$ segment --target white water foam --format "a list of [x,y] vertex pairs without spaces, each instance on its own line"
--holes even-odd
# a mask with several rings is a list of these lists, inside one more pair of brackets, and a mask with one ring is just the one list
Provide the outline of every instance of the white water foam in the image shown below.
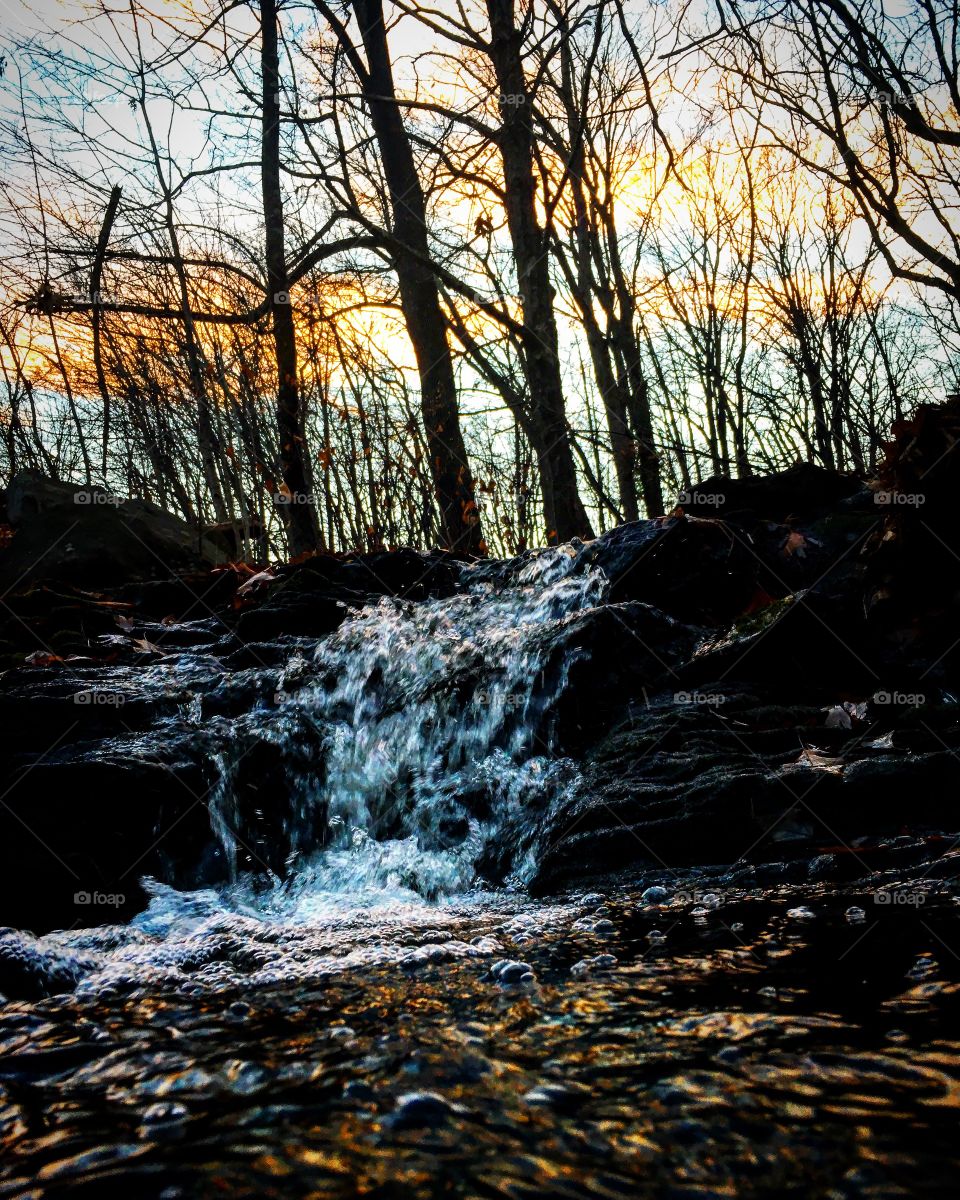
[[[499,935],[522,943],[529,902],[520,893],[490,892],[477,877],[477,864],[492,845],[531,825],[573,774],[573,765],[553,755],[549,716],[578,653],[563,644],[563,625],[601,600],[608,584],[600,572],[575,570],[576,551],[565,547],[536,554],[511,578],[493,580],[484,568],[465,571],[464,589],[454,597],[411,604],[389,599],[351,614],[336,632],[290,658],[273,699],[227,727],[215,756],[221,775],[210,806],[212,827],[235,874],[231,884],[187,893],[148,879],[149,907],[128,925],[50,934],[42,938],[12,933],[6,951],[57,990],[69,987],[100,996],[170,989],[187,993],[319,980],[331,973],[390,964],[408,968],[460,958],[503,956]],[[286,879],[237,873],[239,815],[234,782],[251,738],[273,744],[287,768],[276,786],[289,788],[305,843],[321,816],[328,831],[326,844],[300,856]],[[512,881],[522,883],[533,863],[519,855]],[[550,920],[551,906],[537,906],[537,921]],[[195,723],[199,714],[188,710],[182,719]]]
[[[517,819],[533,818],[571,777],[572,765],[554,756],[549,714],[565,686],[576,651],[551,655],[560,626],[602,599],[607,583],[599,571],[574,571],[577,553],[569,546],[536,554],[510,581],[489,582],[482,568],[465,574],[465,590],[452,597],[413,604],[387,599],[351,614],[334,633],[318,642],[312,656],[295,655],[281,676],[273,710],[250,713],[244,731],[279,747],[292,765],[285,781],[302,834],[292,830],[293,844],[309,845],[309,832],[325,821],[327,840],[322,850],[298,861],[289,892],[356,895],[367,890],[407,888],[427,897],[462,892],[472,884],[484,849]],[[237,845],[236,772],[248,742],[220,754],[221,777],[210,806],[213,824],[236,877]],[[534,864],[524,860],[513,865],[517,882],[527,878]],[[303,763],[304,736],[316,747],[315,761]]]

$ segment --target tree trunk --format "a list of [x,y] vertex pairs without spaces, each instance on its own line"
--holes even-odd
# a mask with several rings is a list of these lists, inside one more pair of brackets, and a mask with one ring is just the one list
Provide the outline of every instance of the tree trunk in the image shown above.
[[102,328],[102,302],[101,289],[103,268],[110,235],[122,194],[120,186],[113,186],[97,243],[90,279],[90,293],[93,306],[92,313],[93,357],[97,381],[103,405],[103,418],[101,442],[101,462],[100,477],[104,486],[108,486],[108,458],[111,410],[111,399],[103,365],[101,332]]
[[485,550],[473,482],[460,424],[454,370],[436,278],[431,268],[426,219],[426,204],[407,132],[398,106],[381,0],[352,0],[367,59],[367,70],[360,82],[374,129],[391,202],[393,236],[398,246],[393,255],[404,318],[418,366],[422,413],[430,459],[431,476],[440,509],[445,542],[449,549],[468,554],[482,554]]
[[284,213],[280,174],[280,119],[277,8],[276,0],[260,0],[262,88],[262,156],[261,160],[267,293],[270,309],[278,379],[276,416],[279,442],[279,469],[284,518],[290,550],[294,557],[321,547],[321,536],[307,470],[295,327],[289,289],[284,240]]
[[525,328],[524,343],[525,367],[531,395],[531,430],[538,459],[549,543],[594,536],[578,491],[576,471],[564,407],[547,240],[536,214],[531,108],[522,63],[521,35],[516,26],[513,0],[486,0],[491,36],[488,52],[496,75],[502,124],[498,141],[503,165],[507,221],[512,242]]

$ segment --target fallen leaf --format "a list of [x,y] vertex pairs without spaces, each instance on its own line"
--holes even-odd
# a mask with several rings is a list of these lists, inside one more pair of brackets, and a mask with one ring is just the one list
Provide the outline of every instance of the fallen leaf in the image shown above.
[[851,717],[848,711],[843,706],[835,705],[825,710],[826,712],[826,719],[825,724],[827,728],[832,728],[851,729],[852,725]]
[[839,758],[827,756],[812,748],[803,747],[798,758],[788,765],[824,771],[837,775],[842,775],[844,767],[843,760]]
[[142,651],[149,653],[162,654],[166,653],[162,648],[152,643],[146,638],[140,639],[133,639],[133,644]]
[[65,662],[62,657],[42,650],[37,650],[25,657],[24,663],[33,666],[46,666]]
[[787,557],[795,556],[801,558],[806,557],[806,552],[807,540],[803,534],[795,530],[789,533],[782,549],[782,553]]
[[753,596],[741,615],[746,616],[751,615],[763,609],[776,602],[776,598],[769,593],[761,586],[757,584]]
[[237,590],[237,595],[240,596],[246,595],[262,586],[277,580],[277,577],[268,570],[264,570],[253,575],[242,584]]
[[120,614],[115,617],[115,621],[118,626],[127,633],[131,633],[135,627],[135,623],[130,617]]

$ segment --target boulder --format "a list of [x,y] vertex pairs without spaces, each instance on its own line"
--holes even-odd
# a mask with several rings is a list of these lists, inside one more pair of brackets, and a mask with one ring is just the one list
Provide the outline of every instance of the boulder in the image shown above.
[[782,523],[792,518],[813,517],[836,509],[840,504],[857,498],[869,504],[871,499],[863,481],[855,476],[807,462],[801,462],[779,472],[736,478],[717,475],[700,482],[678,496],[677,505],[685,511],[699,515],[728,516],[735,513],[748,513],[755,517]]
[[666,518],[622,524],[584,546],[579,557],[581,564],[600,568],[611,582],[611,601],[643,601],[679,619],[704,624],[721,625],[829,577],[833,564],[842,560],[855,533],[844,526],[821,524],[815,532],[811,527],[789,526],[747,517],[728,520],[677,513]]
[[0,556],[0,590],[24,589],[45,580],[97,589],[140,580],[159,579],[203,570],[230,559],[224,547],[150,501],[117,497],[103,489],[62,483],[23,471],[13,478],[7,492],[7,514],[15,535]]
[[335,630],[350,608],[357,608],[386,596],[413,602],[452,595],[459,585],[460,567],[455,559],[441,552],[429,554],[407,549],[366,554],[348,555],[319,554],[294,564],[273,569],[275,580],[244,603],[238,621],[238,633],[245,640],[263,641],[282,635],[318,637]]

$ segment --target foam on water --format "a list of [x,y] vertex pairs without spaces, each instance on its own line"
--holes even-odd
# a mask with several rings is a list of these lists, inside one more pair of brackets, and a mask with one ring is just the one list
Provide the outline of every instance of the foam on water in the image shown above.
[[318,890],[312,881],[258,891],[246,881],[224,888],[184,892],[147,880],[152,899],[146,910],[127,925],[55,932],[42,937],[11,931],[0,934],[0,954],[8,971],[14,959],[21,960],[21,980],[30,975],[40,994],[74,990],[81,996],[107,1001],[115,996],[239,994],[279,986],[314,986],[332,977],[390,966],[409,972],[462,959],[502,959],[507,940],[516,946],[537,937],[546,928],[570,923],[571,904],[535,904],[520,893],[474,891],[429,902],[406,888],[367,887],[356,893]]
[[[253,736],[282,750],[293,817],[292,846],[309,852],[318,824],[325,830],[323,852],[299,859],[296,872],[321,894],[406,886],[426,896],[461,892],[470,885],[484,851],[512,819],[528,814],[531,821],[569,777],[571,766],[553,757],[549,712],[564,688],[575,650],[547,663],[552,636],[571,617],[600,601],[607,582],[598,571],[575,572],[576,552],[564,547],[536,555],[509,581],[490,582],[483,570],[465,571],[465,588],[453,597],[413,604],[387,599],[353,613],[335,633],[319,641],[311,654],[296,653],[280,676],[273,708],[257,708],[238,724],[233,740],[216,756],[221,774],[210,805],[214,829],[236,879],[238,854],[237,774]],[[515,877],[522,882],[533,865],[528,861],[515,864]]]
[[[403,966],[497,953],[496,919],[522,919],[523,897],[485,891],[477,867],[500,839],[534,829],[549,800],[572,782],[574,766],[553,754],[550,716],[578,652],[563,646],[563,624],[602,599],[607,580],[597,571],[577,571],[575,550],[563,547],[534,555],[511,576],[492,579],[487,568],[465,569],[462,591],[451,597],[413,604],[387,599],[352,613],[335,633],[294,654],[280,674],[264,674],[276,693],[233,722],[208,722],[204,728],[219,775],[209,805],[212,830],[231,869],[231,884],[187,893],[148,879],[149,907],[128,925],[53,934],[40,939],[18,934],[4,952],[21,956],[55,986],[76,985],[81,992],[130,994],[146,988],[198,991],[309,981],[354,968],[390,963]],[[284,879],[271,872],[245,876],[237,867],[242,840],[237,784],[246,754],[264,743],[278,751],[277,794],[288,791],[295,861]],[[181,675],[167,662],[142,673],[137,686],[182,698],[179,714],[153,733],[154,738],[202,722],[202,709],[183,682],[198,679],[230,687],[230,677],[214,659],[188,655]],[[513,861],[513,884],[522,883],[532,869],[531,841]]]

